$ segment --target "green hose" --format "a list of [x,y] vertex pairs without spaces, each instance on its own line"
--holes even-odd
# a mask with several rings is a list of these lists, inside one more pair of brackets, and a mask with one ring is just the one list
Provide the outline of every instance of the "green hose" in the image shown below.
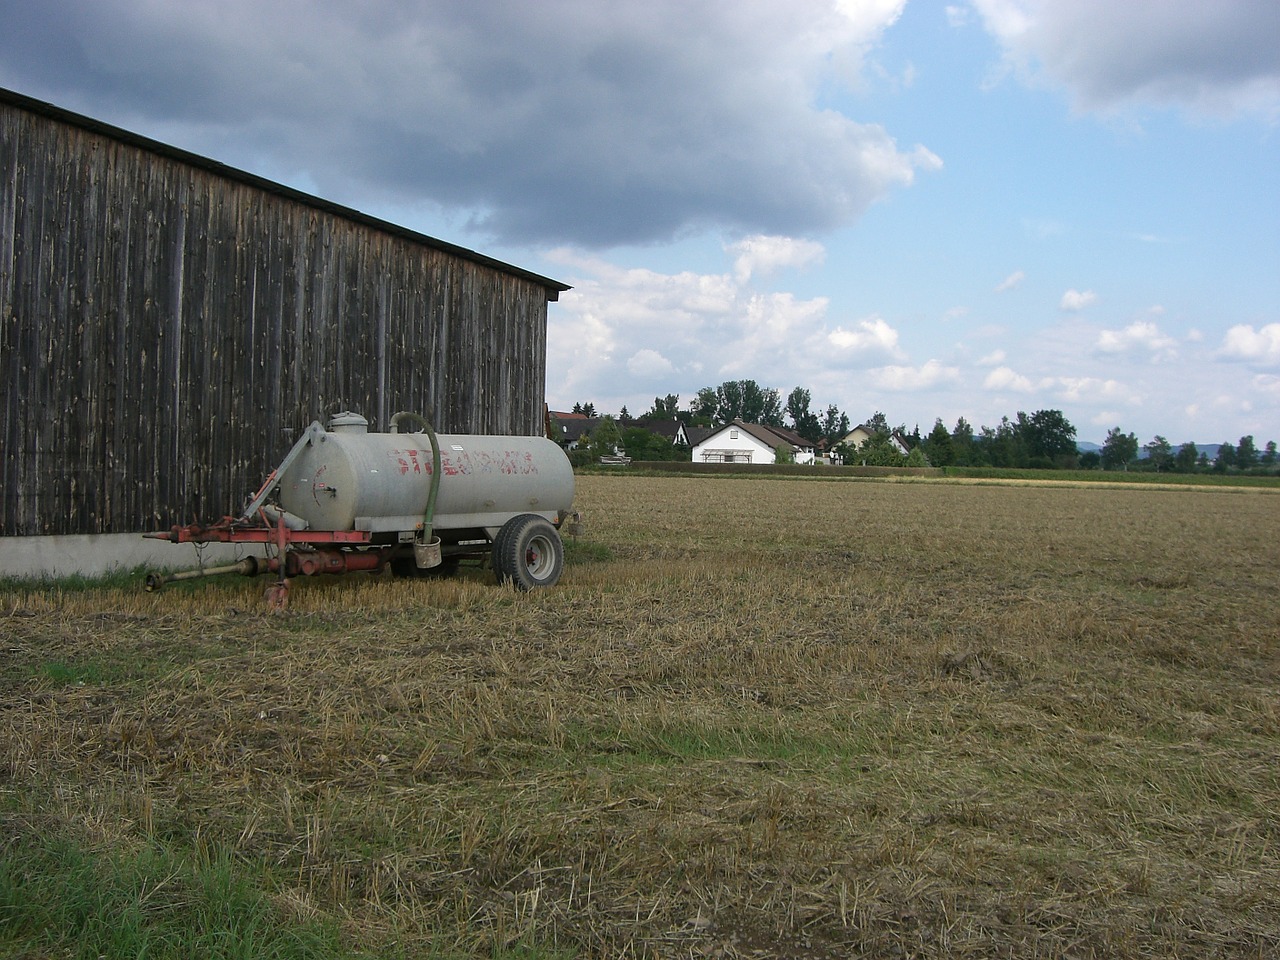
[[441,469],[441,457],[436,433],[428,421],[419,414],[407,411],[396,412],[391,419],[391,427],[397,433],[401,432],[399,426],[402,419],[413,420],[427,434],[432,450],[432,472],[428,499],[423,521],[423,542],[428,543],[432,540],[432,529],[434,513],[439,488]]

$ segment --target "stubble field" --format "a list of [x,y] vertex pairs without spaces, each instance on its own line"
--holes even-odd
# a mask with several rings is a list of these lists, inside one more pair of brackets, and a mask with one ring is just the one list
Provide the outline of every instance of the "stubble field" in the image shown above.
[[556,589],[526,595],[495,587],[486,570],[439,582],[360,577],[297,583],[287,616],[264,612],[260,581],[224,580],[147,596],[139,587],[0,591],[0,954],[32,957],[165,956],[640,957],[1270,957],[1280,952],[1280,492],[587,475],[576,498],[589,523]]

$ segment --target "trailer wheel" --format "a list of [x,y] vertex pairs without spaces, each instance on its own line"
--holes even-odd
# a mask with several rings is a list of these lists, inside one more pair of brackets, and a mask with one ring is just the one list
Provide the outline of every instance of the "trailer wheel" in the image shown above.
[[563,547],[558,532],[548,521],[534,514],[523,514],[512,518],[503,525],[494,541],[492,553],[492,566],[500,583],[512,583],[517,589],[524,590],[552,586],[559,580],[563,566]]

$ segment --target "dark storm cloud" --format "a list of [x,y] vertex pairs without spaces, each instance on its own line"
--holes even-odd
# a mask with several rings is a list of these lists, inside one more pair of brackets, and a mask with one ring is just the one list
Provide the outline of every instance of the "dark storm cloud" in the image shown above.
[[243,166],[251,157],[276,169],[301,171],[328,197],[348,204],[429,201],[470,216],[476,226],[501,240],[604,245],[664,240],[701,228],[800,235],[848,224],[894,186],[911,183],[915,168],[939,162],[923,147],[903,153],[885,130],[815,106],[814,97],[829,63],[853,61],[896,16],[901,0],[862,3],[851,20],[827,3],[778,4],[769,0],[733,3],[527,2],[261,2],[257,0],[88,0],[46,3],[0,0],[0,84],[150,135],[181,136],[177,145]]

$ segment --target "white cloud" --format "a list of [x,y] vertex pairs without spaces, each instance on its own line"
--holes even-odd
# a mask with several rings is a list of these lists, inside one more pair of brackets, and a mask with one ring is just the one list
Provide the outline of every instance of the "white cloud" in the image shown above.
[[822,244],[808,240],[776,236],[752,235],[727,247],[728,251],[735,254],[734,271],[736,280],[743,284],[754,275],[771,273],[782,268],[800,268],[821,263],[825,255],[825,249]]
[[1069,289],[1064,293],[1059,307],[1065,311],[1078,312],[1093,304],[1097,299],[1096,294],[1091,290],[1081,292],[1074,289]]
[[1018,270],[1008,276],[995,287],[995,292],[999,293],[1008,291],[1018,286],[1024,280],[1026,275],[1023,271]]
[[788,292],[775,292],[767,294],[751,294],[742,305],[745,311],[736,324],[736,333],[733,338],[717,345],[702,343],[702,349],[722,355],[719,372],[722,379],[753,378],[769,383],[790,378],[794,369],[802,369],[809,365],[802,358],[807,356],[806,343],[821,336],[825,329],[825,316],[828,302],[825,298],[801,299]]
[[513,244],[570,242],[588,248],[661,241],[703,230],[800,236],[851,224],[873,203],[941,163],[927,147],[898,144],[887,129],[829,109],[830,93],[857,86],[867,54],[901,13],[905,0],[696,3],[674,0],[609,5],[590,0],[455,2],[451,0],[377,0],[369,4],[205,0],[198,4],[134,0],[63,4],[9,3],[0,35],[0,79],[22,77],[24,91],[237,166],[293,172],[326,198],[365,209],[379,205],[431,204],[469,222],[474,231]]
[[1162,333],[1156,323],[1147,321],[1136,321],[1122,330],[1102,330],[1095,345],[1098,351],[1111,354],[1138,352],[1150,354],[1154,359],[1168,359],[1177,355],[1177,340]]
[[659,352],[649,348],[645,348],[638,351],[627,360],[626,369],[632,376],[642,379],[655,379],[674,373],[674,365]]
[[1280,3],[1221,0],[1161,0],[1157,4],[1106,0],[971,0],[988,30],[1002,45],[1007,65],[1025,79],[1065,88],[1078,110],[1108,110],[1130,105],[1178,106],[1201,114],[1223,116],[1258,114],[1275,122],[1280,114]]
[[871,377],[876,386],[890,391],[918,391],[932,388],[944,383],[957,382],[961,378],[958,368],[947,366],[932,358],[920,367],[893,365],[884,367],[871,371]]
[[1253,387],[1258,393],[1270,396],[1276,401],[1280,401],[1280,376],[1266,375],[1258,375],[1253,378]]
[[869,37],[878,35],[883,29],[897,21],[905,6],[906,0],[836,0],[835,7],[840,14],[845,17],[856,34]]
[[1245,361],[1256,364],[1269,366],[1280,365],[1280,323],[1271,323],[1256,330],[1252,325],[1241,324],[1233,326],[1227,331],[1222,345],[1216,355],[1222,358]]
[[1046,383],[1061,400],[1073,402],[1092,402],[1100,400],[1125,399],[1130,398],[1130,392],[1117,380],[1091,377],[1056,377]]
[[827,339],[832,347],[847,353],[880,352],[898,356],[899,333],[880,316],[873,316],[858,322],[855,329],[846,329],[840,325],[828,333]]
[[1031,393],[1036,388],[1030,379],[1016,373],[1010,368],[1006,366],[1001,366],[989,373],[983,383],[983,388],[992,391],[1012,391],[1022,393]]
[[1002,365],[1007,357],[1006,352],[1002,349],[998,349],[984,356],[977,361],[977,366],[993,366]]
[[[826,297],[804,298],[787,291],[759,291],[734,272],[722,274],[666,273],[643,269],[628,269],[568,250],[558,250],[552,259],[569,270],[574,289],[565,293],[548,318],[548,399],[554,406],[592,399],[600,409],[617,409],[624,403],[632,406],[655,394],[679,393],[687,403],[697,389],[730,379],[751,378],[765,386],[786,390],[797,384],[811,389],[818,403],[842,402],[852,383],[872,381],[872,372],[887,361],[905,361],[897,329],[877,314],[847,323],[832,322]],[[941,381],[950,375],[934,361],[914,372],[918,382]],[[739,243],[724,246],[727,255],[743,248]]]

